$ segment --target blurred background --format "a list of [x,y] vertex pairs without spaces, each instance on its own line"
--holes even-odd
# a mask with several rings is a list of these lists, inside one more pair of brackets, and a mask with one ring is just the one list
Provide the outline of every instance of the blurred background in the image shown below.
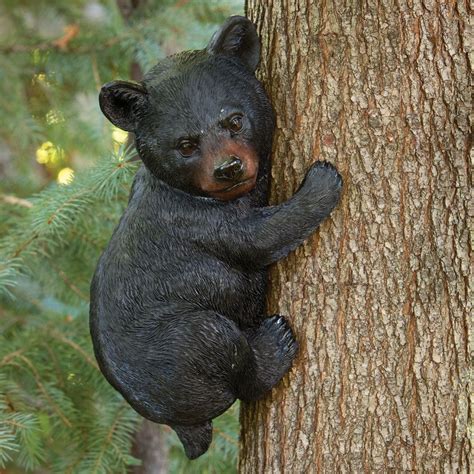
[[113,127],[101,114],[97,98],[101,85],[113,79],[137,80],[161,58],[182,50],[203,48],[219,25],[230,14],[243,14],[243,0],[101,0],[0,0],[0,379],[0,473],[79,473],[154,472],[187,473],[235,472],[238,443],[238,406],[234,407],[216,421],[212,449],[197,461],[188,462],[176,437],[169,429],[141,424],[142,420],[105,381],[98,370],[92,352],[88,329],[89,284],[97,261],[124,209],[133,176],[139,165],[134,156],[132,141],[125,132]]

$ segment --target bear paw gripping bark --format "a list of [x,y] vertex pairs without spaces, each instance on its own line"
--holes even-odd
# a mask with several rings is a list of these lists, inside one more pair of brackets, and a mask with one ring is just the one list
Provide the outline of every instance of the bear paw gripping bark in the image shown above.
[[274,122],[271,106],[262,86],[253,74],[259,61],[259,41],[253,24],[247,18],[236,16],[228,19],[204,50],[183,52],[163,60],[148,72],[141,83],[114,81],[103,86],[99,98],[102,111],[113,124],[135,134],[137,152],[144,164],[135,177],[128,206],[98,264],[91,286],[90,328],[96,357],[104,376],[125,398],[136,411],[152,421],[169,425],[176,431],[189,458],[196,458],[208,449],[212,436],[212,419],[226,410],[236,399],[253,400],[264,396],[283,376],[290,367],[297,350],[297,344],[287,320],[281,316],[265,317],[265,290],[268,265],[284,257],[311,235],[337,204],[343,180],[331,164],[318,162],[311,167],[298,192],[286,202],[276,206],[267,206],[267,183]]

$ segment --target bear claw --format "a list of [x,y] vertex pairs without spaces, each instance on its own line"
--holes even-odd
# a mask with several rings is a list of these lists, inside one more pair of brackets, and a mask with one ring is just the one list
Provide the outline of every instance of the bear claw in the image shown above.
[[280,315],[276,315],[265,319],[262,325],[265,329],[268,335],[268,336],[273,335],[273,342],[282,353],[286,356],[290,355],[291,359],[296,354],[298,347],[293,331],[284,317]]

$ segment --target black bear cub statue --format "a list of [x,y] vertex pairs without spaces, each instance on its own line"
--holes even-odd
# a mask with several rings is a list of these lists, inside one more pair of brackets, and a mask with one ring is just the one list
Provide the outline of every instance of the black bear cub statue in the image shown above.
[[260,45],[254,25],[244,17],[234,16],[226,21],[204,50],[184,52],[164,59],[148,72],[141,83],[115,81],[104,85],[100,93],[100,106],[106,117],[119,128],[135,133],[137,151],[144,164],[135,177],[128,206],[98,264],[91,287],[90,327],[96,358],[104,375],[138,413],[155,422],[169,425],[176,431],[189,458],[194,459],[208,450],[212,436],[212,420],[231,406],[236,399],[247,401],[262,398],[288,372],[297,351],[297,343],[286,319],[279,315],[265,316],[265,300],[267,267],[285,256],[309,237],[339,202],[342,184],[341,177],[333,166],[325,162],[314,162],[297,193],[288,201],[276,206],[267,206],[267,188],[274,119],[270,102],[254,73],[259,60]]

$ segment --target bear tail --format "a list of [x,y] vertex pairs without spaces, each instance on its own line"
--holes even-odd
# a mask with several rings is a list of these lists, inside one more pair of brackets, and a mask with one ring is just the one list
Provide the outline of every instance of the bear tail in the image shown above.
[[172,425],[171,427],[177,434],[184,448],[187,457],[192,460],[195,459],[205,453],[208,449],[212,440],[212,421],[207,422],[199,425],[186,426],[182,425]]

